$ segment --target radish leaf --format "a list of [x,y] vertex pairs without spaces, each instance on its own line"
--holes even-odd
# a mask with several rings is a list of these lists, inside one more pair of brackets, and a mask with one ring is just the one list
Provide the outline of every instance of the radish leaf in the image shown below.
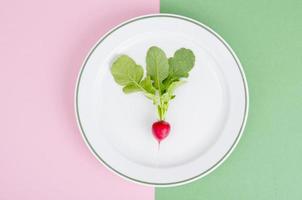
[[111,72],[115,80],[119,85],[124,86],[128,85],[129,84],[133,84],[137,83],[138,84],[141,80],[143,76],[143,68],[139,65],[136,64],[133,59],[132,60],[129,56],[123,55],[119,57],[114,61],[114,62],[111,69]]
[[188,74],[191,69],[193,68],[195,61],[195,57],[192,51],[188,49],[182,48],[175,52],[173,57],[171,58],[169,58],[169,75],[170,79],[178,79],[184,77],[184,78],[188,77],[189,74]]
[[159,89],[161,85],[163,80],[167,78],[169,73],[169,67],[168,60],[164,52],[160,48],[153,46],[154,47],[150,47],[147,53],[146,61],[147,67],[146,65],[147,71],[147,73],[151,78],[154,82],[154,86]]
[[167,93],[171,94],[172,96],[176,88],[185,83],[187,81],[181,80],[177,81],[176,81],[171,84],[167,89]]
[[136,64],[133,59],[126,55],[119,56],[113,63],[111,68],[111,72],[115,82],[123,87],[123,92],[127,94],[135,92],[141,92],[157,106],[158,113],[160,120],[164,120],[168,109],[170,100],[174,99],[175,97],[174,93],[176,88],[184,83],[183,78],[187,78],[191,69],[193,68],[195,61],[195,56],[191,50],[183,48],[177,50],[171,58],[167,59],[166,54],[158,47],[153,46],[149,48],[146,57],[146,64],[147,74],[144,79],[144,70],[140,65]]
[[162,95],[162,99],[164,102],[168,102],[174,98],[175,98],[175,97],[174,93],[176,88],[185,83],[185,81],[181,80],[177,81],[176,81],[171,84],[167,89],[165,93]]
[[155,94],[155,92],[156,90],[152,84],[152,81],[150,77],[151,76],[147,76],[146,78],[142,80],[140,84],[147,92],[151,94]]
[[123,88],[123,92],[127,94],[135,92],[138,92],[142,90],[142,89],[135,84],[131,83],[129,84],[124,87]]

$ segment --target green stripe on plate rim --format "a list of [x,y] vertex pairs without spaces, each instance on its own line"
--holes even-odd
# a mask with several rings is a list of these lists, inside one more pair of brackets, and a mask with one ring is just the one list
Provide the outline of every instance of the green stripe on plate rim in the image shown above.
[[[145,15],[131,19],[115,27],[108,32],[102,37],[98,41],[88,54],[81,68],[80,72],[78,76],[76,87],[75,102],[75,106],[77,122],[85,142],[96,158],[108,168],[125,179],[148,186],[167,187],[180,185],[191,182],[200,178],[208,174],[220,165],[230,154],[237,144],[241,136],[245,126],[248,114],[249,101],[248,94],[248,88],[247,83],[244,72],[241,65],[239,60],[229,45],[215,32],[210,28],[203,24],[193,19],[186,17],[178,15],[173,14],[169,14],[163,13],[165,14],[157,14]],[[122,27],[130,23],[140,20],[148,18],[156,18],[158,17],[167,17],[179,19],[187,21],[199,26],[215,36],[219,41],[221,41],[228,50],[236,62],[238,68],[240,72],[242,79],[244,83],[245,97],[245,104],[244,117],[240,129],[234,142],[228,151],[224,155],[223,157],[207,170],[196,176],[180,181],[168,183],[158,183],[148,182],[132,178],[118,171],[111,166],[100,157],[94,149],[87,138],[81,123],[78,106],[78,94],[81,77],[87,62],[95,50],[100,44],[104,40],[112,33]]]

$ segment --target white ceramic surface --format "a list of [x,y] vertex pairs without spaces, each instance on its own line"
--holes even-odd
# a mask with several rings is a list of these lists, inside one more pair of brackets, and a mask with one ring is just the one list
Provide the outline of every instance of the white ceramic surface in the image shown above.
[[[133,181],[149,185],[164,186],[178,185],[201,177],[211,171],[223,161],[238,142],[246,120],[248,107],[248,93],[244,74],[238,60],[228,45],[215,33],[207,27],[191,19],[176,15],[158,14],[139,17],[123,23],[104,36],[91,51],[86,60],[79,76],[76,93],[76,108],[79,125],[85,140],[95,156],[108,167],[115,172]],[[110,67],[113,60],[120,54],[127,54],[145,68],[145,58],[148,48],[155,45],[163,49],[169,57],[179,48],[183,47],[191,49],[196,57],[195,65],[186,83],[176,90],[176,98],[171,101],[166,119],[171,125],[171,132],[168,138],[162,142],[158,151],[158,145],[151,133],[151,125],[157,118],[156,109],[152,102],[139,93],[125,95],[120,86],[115,83],[110,73]]]

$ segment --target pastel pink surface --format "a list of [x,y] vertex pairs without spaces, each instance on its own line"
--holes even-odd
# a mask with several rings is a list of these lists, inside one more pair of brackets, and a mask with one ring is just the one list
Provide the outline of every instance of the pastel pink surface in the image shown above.
[[26,1],[8,0],[0,0],[0,7],[0,129],[0,200],[26,200],[81,199],[98,200],[102,199],[119,200],[123,199],[140,200],[154,199],[154,189],[138,185],[127,181],[110,172],[94,158],[84,143],[77,127],[74,112],[73,102],[75,83],[81,64],[89,50],[98,39],[102,35],[111,28],[125,20],[140,15],[159,12],[159,0],[92,0],[88,1],[60,0],[51,1],[31,0]]

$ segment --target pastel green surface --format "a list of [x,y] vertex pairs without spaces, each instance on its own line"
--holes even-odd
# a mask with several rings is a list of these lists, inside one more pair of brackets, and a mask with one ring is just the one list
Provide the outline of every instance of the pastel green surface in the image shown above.
[[156,200],[193,200],[197,199],[214,200],[231,200],[242,199],[246,200],[291,199],[302,199],[302,108],[302,1],[298,0],[281,1],[265,0],[244,1],[240,0],[223,1],[205,0],[161,0],[161,12],[179,14],[193,18],[211,27],[227,41],[234,50],[241,61],[248,81],[250,96],[250,104],[249,115],[245,131],[238,145],[230,156],[222,165],[209,175],[192,183],[183,186],[168,188],[156,188]]

